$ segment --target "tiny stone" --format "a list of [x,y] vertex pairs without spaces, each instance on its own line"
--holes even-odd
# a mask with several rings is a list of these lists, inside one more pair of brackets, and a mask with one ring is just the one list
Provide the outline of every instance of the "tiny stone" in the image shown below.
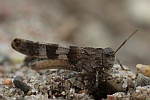
[[65,91],[62,91],[61,95],[62,93],[62,95],[66,95]]
[[139,73],[137,76],[136,82],[136,86],[143,86],[150,85],[150,78],[145,76],[144,75]]
[[1,95],[3,94],[0,94],[0,100],[8,100],[6,98]]
[[0,74],[0,78],[2,78],[4,76],[1,72]]
[[111,95],[107,95],[108,99],[109,100],[116,100],[115,96]]
[[15,95],[16,91],[14,88],[12,88],[9,90],[9,94],[7,95],[11,96]]
[[30,89],[27,93],[28,96],[32,95],[32,91]]
[[136,90],[135,92],[140,92],[140,90]]
[[42,91],[43,90],[43,86],[39,86],[39,91]]
[[27,93],[28,92],[30,88],[27,84],[23,82],[23,78],[20,76],[16,76],[18,77],[15,77],[13,82],[16,87],[20,89],[25,93]]
[[11,85],[12,83],[12,79],[8,78],[4,80],[3,83],[5,85]]
[[0,77],[1,79],[4,75],[5,74],[0,73]]
[[4,71],[4,66],[0,66],[0,71],[2,74],[5,70]]
[[62,82],[62,80],[59,76],[55,81],[56,82]]
[[137,76],[133,74],[132,76],[131,74],[131,78],[134,80],[136,77]]
[[22,82],[27,83],[28,83],[28,80],[25,80]]
[[36,95],[37,94],[37,90],[33,89],[31,91],[33,95]]
[[16,74],[16,76],[20,76],[23,77],[24,75],[24,73],[19,71],[17,71]]

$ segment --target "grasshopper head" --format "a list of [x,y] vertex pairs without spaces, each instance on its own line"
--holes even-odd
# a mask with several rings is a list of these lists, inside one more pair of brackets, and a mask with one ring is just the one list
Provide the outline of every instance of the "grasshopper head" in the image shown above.
[[102,61],[103,67],[109,70],[109,69],[113,67],[114,62],[115,58],[115,55],[126,42],[139,30],[135,30],[124,42],[120,45],[116,51],[113,51],[113,49],[108,47],[109,48],[105,48],[103,51],[103,57]]

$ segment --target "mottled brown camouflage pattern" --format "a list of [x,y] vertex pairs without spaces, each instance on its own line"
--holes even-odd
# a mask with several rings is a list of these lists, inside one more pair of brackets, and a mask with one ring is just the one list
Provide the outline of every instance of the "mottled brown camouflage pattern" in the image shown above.
[[115,93],[113,92],[117,90],[113,90],[115,89],[109,90],[109,86],[107,85],[107,77],[109,76],[108,71],[110,69],[114,66],[113,65],[115,59],[115,55],[114,51],[110,48],[104,48],[106,49],[101,48],[83,47],[73,46],[63,47],[65,46],[60,46],[57,44],[44,43],[34,42],[33,41],[16,38],[12,42],[12,47],[19,52],[29,56],[29,58],[33,57],[34,58],[29,64],[30,67],[35,70],[50,69],[65,69],[79,72],[81,79],[82,77],[82,82],[85,86],[85,88],[89,90],[90,93],[96,93],[101,95],[105,95],[109,93]]
[[[31,57],[37,58],[37,60],[31,62],[30,66],[34,69],[42,69],[55,68],[68,69],[76,71],[83,71],[95,73],[97,71],[99,71],[105,69],[109,69],[113,66],[114,58],[114,51],[110,48],[104,48],[106,49],[99,48],[85,47],[69,46],[68,48],[66,47],[60,46],[57,44],[43,43],[35,42],[27,40],[17,38],[15,39],[14,39],[12,43],[12,47],[19,52]],[[55,64],[58,66],[60,66],[61,67],[56,67]],[[43,59],[38,59],[40,58],[45,58]],[[51,62],[56,62],[54,63]],[[63,67],[62,65],[63,62]],[[48,62],[49,60],[49,64]],[[39,66],[38,64],[39,62]],[[48,63],[45,63],[46,62]]]

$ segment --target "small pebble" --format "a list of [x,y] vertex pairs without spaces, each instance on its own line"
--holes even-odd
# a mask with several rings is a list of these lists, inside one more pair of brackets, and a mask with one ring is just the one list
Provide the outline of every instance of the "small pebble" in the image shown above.
[[4,76],[1,72],[0,74],[0,78],[2,78]]
[[32,95],[32,91],[30,89],[27,93],[28,96]]
[[22,76],[23,78],[24,74],[25,73],[18,71],[17,71],[16,74],[16,76]]
[[109,100],[116,100],[116,97],[112,95],[107,95],[108,99]]
[[11,88],[9,91],[8,95],[10,96],[14,96],[16,93],[16,89],[15,88]]
[[31,92],[33,95],[36,95],[38,91],[34,89],[32,89]]
[[24,80],[23,82],[27,84],[28,82],[28,80]]
[[150,65],[137,64],[136,67],[137,72],[138,72],[148,77],[150,77]]
[[56,82],[62,82],[62,80],[59,76],[55,81]]
[[8,100],[4,97],[3,96],[0,92],[0,100]]
[[11,85],[12,83],[12,79],[8,78],[4,80],[3,83],[5,85]]
[[150,85],[150,78],[145,76],[142,74],[138,73],[136,80],[136,86],[145,86]]
[[5,72],[4,66],[0,66],[0,72],[3,73]]
[[17,76],[13,79],[16,80],[20,80],[18,81],[23,82],[23,77],[21,76]]
[[23,82],[23,77],[19,76],[18,76],[16,77],[15,77],[13,82],[16,87],[20,89],[25,93],[27,93],[30,89],[30,88],[27,84]]

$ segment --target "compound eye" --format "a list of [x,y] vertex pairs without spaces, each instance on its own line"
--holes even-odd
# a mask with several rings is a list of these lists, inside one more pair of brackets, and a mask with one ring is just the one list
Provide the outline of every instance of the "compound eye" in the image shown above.
[[113,49],[108,47],[109,48],[105,48],[103,52],[103,53],[105,57],[109,57],[114,55],[114,53]]

